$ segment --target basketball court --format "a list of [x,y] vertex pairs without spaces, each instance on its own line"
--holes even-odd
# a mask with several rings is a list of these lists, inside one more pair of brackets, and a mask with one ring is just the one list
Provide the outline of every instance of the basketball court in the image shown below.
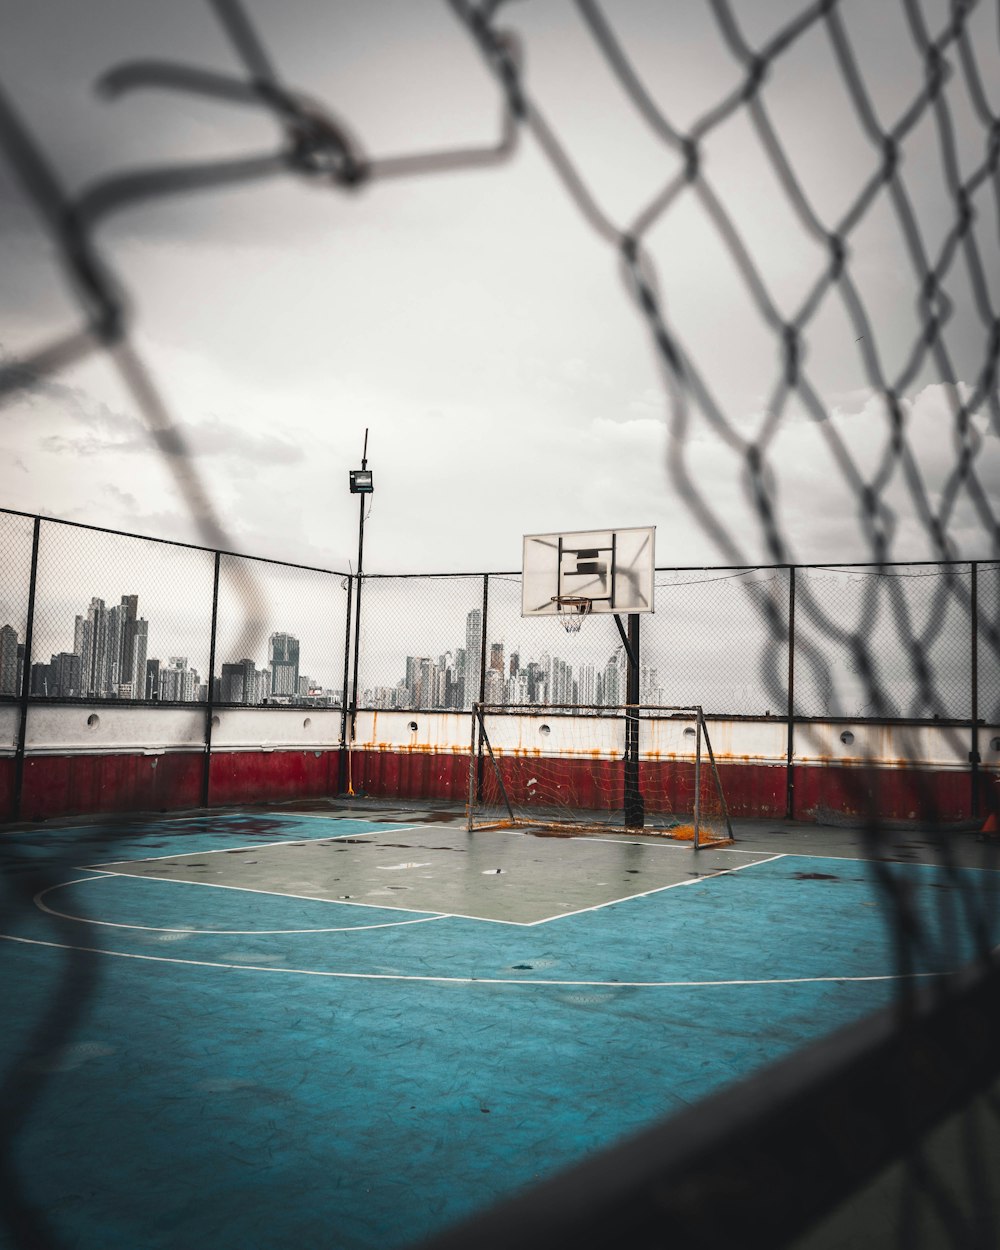
[[971,955],[970,907],[1000,931],[1000,879],[972,837],[952,844],[962,868],[943,867],[930,834],[901,834],[881,864],[868,863],[859,831],[737,823],[737,844],[713,850],[646,836],[552,836],[552,830],[467,831],[463,812],[341,803],[319,810],[250,812],[15,831],[4,838],[3,993],[10,1023],[0,1044],[19,1093],[13,1168],[22,1197],[79,1247],[281,1244],[378,1248],[412,1244],[892,1001],[900,992],[889,899],[873,867],[904,882],[934,940],[905,975],[926,980],[964,964]]

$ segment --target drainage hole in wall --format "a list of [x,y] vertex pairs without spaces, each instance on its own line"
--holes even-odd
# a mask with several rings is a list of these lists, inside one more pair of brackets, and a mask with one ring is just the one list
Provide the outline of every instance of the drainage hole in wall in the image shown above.
[[1000,751],[1000,737],[994,737],[990,743],[990,749],[994,751]]
[[846,730],[840,734],[840,741],[845,745],[852,745],[856,739],[852,731]]
[[551,729],[549,725],[544,723],[539,726],[539,734],[545,736],[549,735],[551,733]]
[[418,728],[418,723],[411,720],[408,724],[408,729],[412,732],[417,732]]
[[684,736],[696,736],[696,728],[688,726],[684,730]]
[[87,726],[94,728],[98,727],[100,723],[100,717],[95,713],[93,713],[88,716],[87,721]]
[[303,722],[303,728],[308,729],[312,723],[311,718],[306,717]]
[[217,715],[213,715],[211,719],[211,724],[213,728],[218,728],[221,723],[221,718]]

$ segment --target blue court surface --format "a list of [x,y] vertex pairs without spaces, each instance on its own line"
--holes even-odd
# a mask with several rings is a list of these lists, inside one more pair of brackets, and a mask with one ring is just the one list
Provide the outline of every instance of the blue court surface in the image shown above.
[[[729,848],[698,852],[653,838],[547,838],[506,831],[467,834],[458,822],[267,813],[16,831],[3,835],[2,1030],[8,1193],[4,1246],[52,1243],[83,1250],[165,1247],[392,1247],[408,1245],[698,1099],[899,996],[903,978],[935,976],[970,958],[975,934],[1000,941],[1000,873],[919,861],[911,846],[897,862],[867,863],[856,841],[760,834]],[[891,904],[877,873],[902,881],[927,937],[910,963],[899,965]]]

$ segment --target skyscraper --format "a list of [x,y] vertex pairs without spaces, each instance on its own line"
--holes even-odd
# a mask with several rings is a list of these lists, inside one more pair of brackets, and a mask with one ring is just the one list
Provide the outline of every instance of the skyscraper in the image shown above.
[[81,656],[81,682],[84,695],[104,695],[108,624],[108,614],[104,600],[93,597],[85,617],[77,616],[75,621],[74,642],[74,652]]
[[290,634],[281,632],[271,634],[269,644],[271,677],[270,694],[280,696],[293,697],[297,694],[299,673],[299,640]]
[[19,693],[18,680],[18,635],[16,630],[8,624],[0,628],[0,694],[14,695]]
[[578,671],[578,691],[580,704],[586,706],[593,706],[599,702],[597,692],[597,671],[595,665],[588,663],[580,665]]
[[118,661],[117,686],[126,685],[134,686],[137,676],[136,660],[137,616],[138,595],[133,594],[122,596],[119,609],[120,623],[120,639]]
[[131,683],[133,697],[143,698],[147,662],[148,640],[148,620],[139,617],[134,623],[133,632],[133,640],[131,646],[131,675],[129,679]]
[[463,671],[463,705],[468,706],[479,699],[480,685],[480,659],[482,652],[482,609],[473,609],[467,614],[466,625],[466,641]]

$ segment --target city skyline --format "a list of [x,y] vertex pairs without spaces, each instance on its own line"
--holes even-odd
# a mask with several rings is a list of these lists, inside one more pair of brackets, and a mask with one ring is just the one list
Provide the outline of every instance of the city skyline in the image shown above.
[[[612,707],[621,705],[625,697],[625,649],[617,646],[603,665],[585,660],[572,664],[549,648],[541,651],[537,659],[523,660],[520,643],[507,649],[506,641],[484,641],[481,609],[475,608],[466,613],[465,645],[433,656],[406,655],[404,673],[394,685],[369,685],[359,690],[358,705],[379,710],[467,710],[479,700],[494,705],[570,705]],[[640,664],[640,703],[661,706],[664,700],[657,667]],[[470,665],[469,656],[475,656],[475,663]]]
[[[112,607],[100,596],[92,596],[85,612],[74,615],[72,649],[52,653],[48,661],[29,659],[28,692],[31,697],[166,702],[208,702],[208,682],[184,655],[166,653],[165,659],[149,655],[150,621],[139,613],[139,594],[127,593]],[[340,706],[342,691],[325,688],[300,670],[300,639],[289,631],[275,630],[269,635],[267,662],[258,670],[255,656],[242,656],[238,661],[222,662],[213,683],[213,703],[256,704],[306,702]],[[0,627],[0,695],[19,696],[24,688],[25,644],[9,621]]]

